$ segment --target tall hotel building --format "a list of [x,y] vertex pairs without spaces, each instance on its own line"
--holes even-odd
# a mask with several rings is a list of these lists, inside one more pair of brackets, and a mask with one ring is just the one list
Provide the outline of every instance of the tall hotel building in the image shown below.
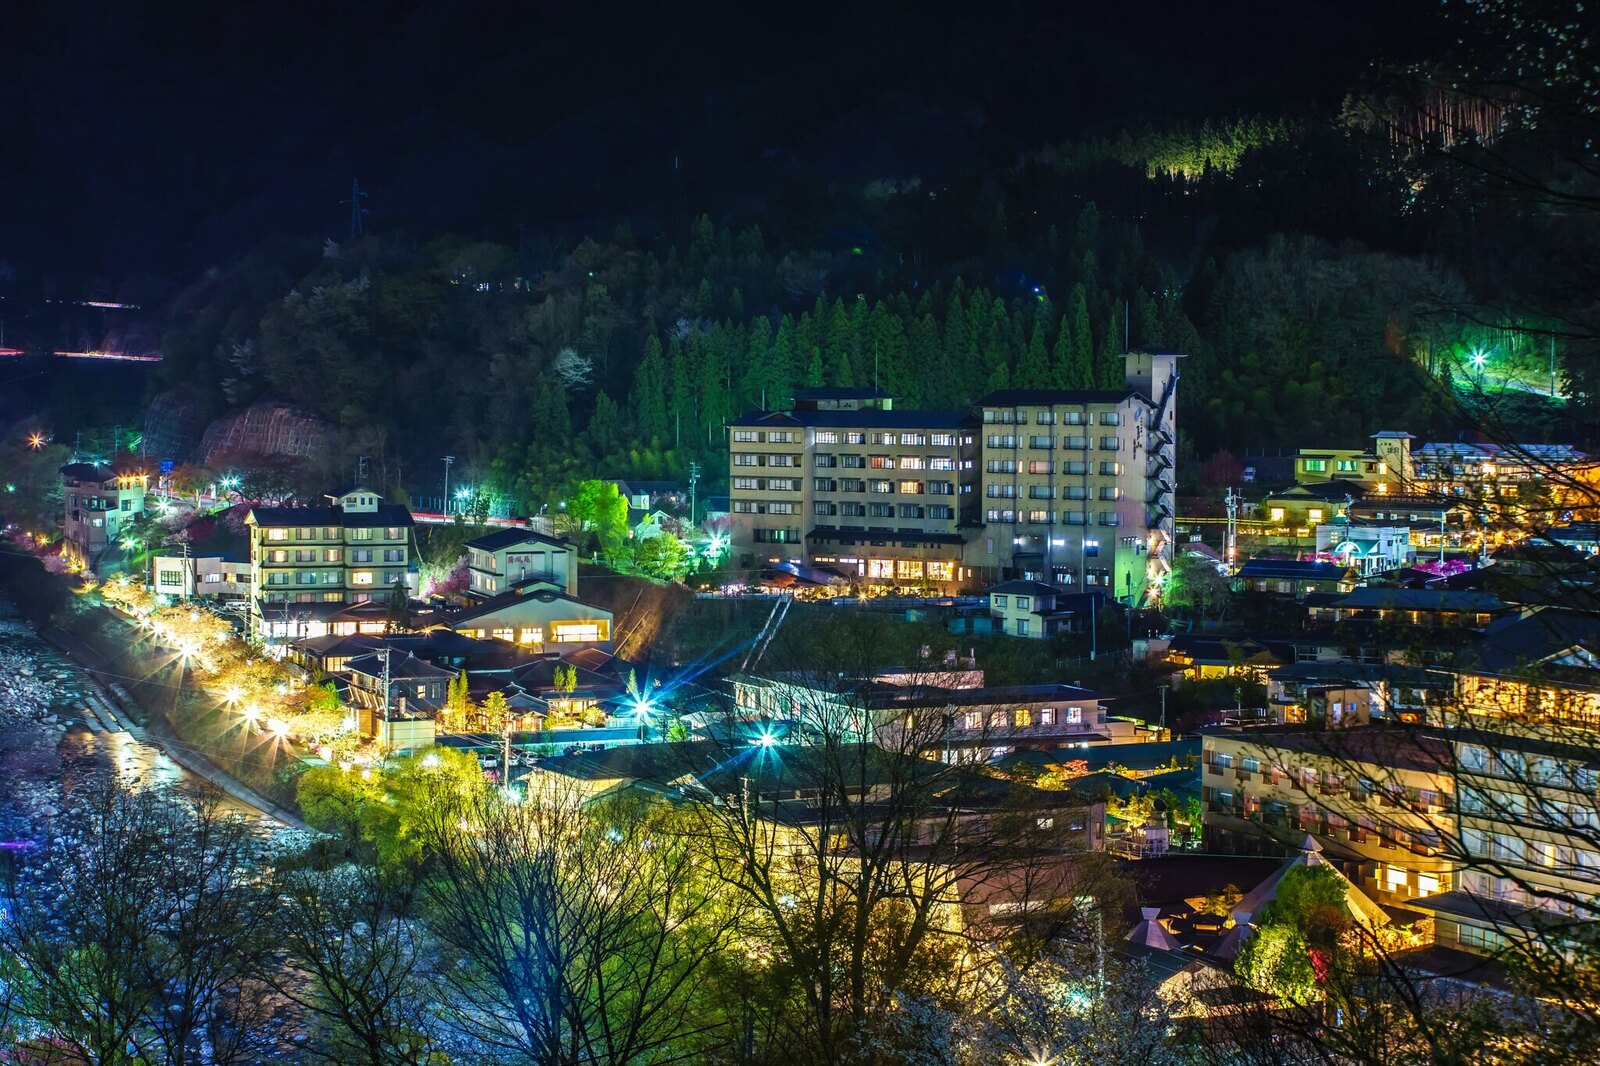
[[734,558],[746,569],[783,564],[820,567],[872,582],[936,586],[945,591],[979,587],[1008,576],[1053,582],[1070,591],[1103,590],[1123,602],[1138,603],[1170,565],[1174,516],[1177,354],[1141,352],[1126,355],[1126,386],[1119,390],[1005,390],[982,398],[975,412],[896,410],[890,397],[867,389],[800,389],[790,410],[750,413],[730,423],[730,500]]

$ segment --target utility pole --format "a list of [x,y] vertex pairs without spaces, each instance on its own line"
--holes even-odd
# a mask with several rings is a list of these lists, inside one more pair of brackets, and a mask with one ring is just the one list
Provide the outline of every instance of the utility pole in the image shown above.
[[1092,597],[1090,604],[1091,626],[1091,649],[1090,660],[1095,661],[1097,654],[1097,621],[1099,605],[1096,598]]
[[502,787],[509,793],[511,786],[510,774],[512,725],[509,720],[503,725],[502,780]]
[[689,483],[691,495],[691,504],[689,521],[691,531],[695,526],[696,496],[697,485],[699,478],[699,467],[697,462],[691,461],[690,466]]
[[446,456],[442,458],[444,466],[444,494],[442,511],[447,517],[450,512],[450,489],[449,485],[451,464],[454,462],[455,456]]
[[1166,730],[1167,708],[1167,694],[1170,686],[1167,684],[1160,684],[1158,688],[1160,699],[1160,725],[1163,730]]
[[1557,386],[1555,342],[1555,338],[1552,334],[1550,338],[1549,367],[1550,389],[1550,398],[1555,399],[1558,393]]
[[349,236],[353,240],[364,235],[364,217],[367,213],[367,209],[361,205],[367,194],[360,188],[358,179],[352,178],[351,198],[340,203],[350,205],[351,210]]
[[383,723],[383,743],[387,742],[390,736],[390,731],[388,727],[390,712],[391,658],[392,649],[386,645],[383,650],[383,666],[381,704],[381,719]]
[[1230,485],[1225,498],[1227,519],[1225,545],[1225,562],[1230,577],[1236,573],[1237,563],[1238,528],[1238,509],[1241,498]]

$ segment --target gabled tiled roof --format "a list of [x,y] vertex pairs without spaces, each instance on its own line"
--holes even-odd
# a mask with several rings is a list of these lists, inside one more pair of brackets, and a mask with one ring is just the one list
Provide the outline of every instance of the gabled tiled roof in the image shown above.
[[490,552],[528,542],[537,542],[557,547],[567,547],[567,543],[559,538],[550,537],[530,529],[518,528],[506,528],[474,539],[466,543],[465,547]]
[[314,527],[371,528],[412,527],[414,523],[410,510],[403,505],[381,505],[371,512],[348,512],[336,505],[308,507],[252,507],[245,520],[262,527]]

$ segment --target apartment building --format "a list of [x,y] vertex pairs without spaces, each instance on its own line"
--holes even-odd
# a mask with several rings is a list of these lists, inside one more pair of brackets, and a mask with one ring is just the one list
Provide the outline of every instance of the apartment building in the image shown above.
[[789,673],[767,675],[741,674],[732,678],[735,706],[743,717],[787,724],[791,736],[816,733],[873,743],[943,761],[983,762],[1030,750],[1074,749],[1155,742],[1156,733],[1133,720],[1111,716],[1094,691],[1062,684],[985,686],[981,671],[934,669],[926,671],[886,671],[866,678],[838,678]]
[[253,507],[244,519],[249,531],[252,588],[256,591],[252,616],[257,632],[268,612],[280,613],[287,604],[356,604],[389,597],[391,586],[407,582],[412,517],[406,506],[382,504],[378,494],[359,485],[327,496],[330,505],[311,507]]
[[62,556],[69,568],[75,571],[95,571],[107,549],[116,546],[120,530],[144,512],[149,475],[130,460],[113,464],[74,462],[60,468],[64,492],[63,541]]
[[1348,481],[1363,484],[1378,492],[1387,492],[1390,486],[1398,486],[1411,480],[1415,472],[1411,457],[1411,441],[1415,439],[1411,434],[1398,431],[1382,431],[1368,438],[1373,442],[1368,448],[1302,448],[1296,454],[1294,466],[1295,483],[1306,485],[1330,481]]
[[577,553],[569,542],[526,529],[509,528],[494,532],[467,542],[469,577],[467,595],[483,601],[509,592],[522,592],[545,588],[576,596],[578,578]]
[[1452,755],[1447,742],[1407,727],[1376,725],[1324,728],[1301,723],[1263,726],[1214,728],[1202,738],[1202,790],[1207,848],[1230,852],[1292,854],[1309,833],[1349,879],[1378,902],[1400,904],[1450,891],[1454,886],[1454,865],[1448,852],[1454,829]]
[[982,555],[1010,576],[1049,583],[1071,591],[1103,590],[1126,604],[1139,604],[1171,568],[1175,507],[1175,476],[1177,353],[1135,351],[1125,355],[1125,388],[1113,390],[1001,390],[981,399],[980,452]]
[[228,601],[248,599],[251,587],[252,562],[244,552],[198,553],[192,554],[166,554],[154,556],[151,561],[152,591],[164,595],[187,599],[193,598]]
[[1275,725],[1210,728],[1203,739],[1205,822],[1210,847],[1241,852],[1290,851],[1302,834],[1310,833],[1349,877],[1377,899],[1432,914],[1439,945],[1494,955],[1526,939],[1557,945],[1574,923],[1600,921],[1600,630],[1600,620],[1586,613],[1546,608],[1496,624],[1448,670],[1318,664],[1287,667],[1272,678],[1271,707]]
[[965,529],[973,521],[976,496],[975,419],[964,411],[894,410],[892,399],[871,389],[798,389],[790,410],[748,413],[730,423],[730,525],[734,557],[745,570],[776,564],[824,566],[842,574],[874,582],[932,585],[948,591],[984,580],[972,558]]
[[1600,620],[1587,613],[1547,608],[1493,630],[1471,664],[1458,668],[1455,700],[1439,715],[1458,779],[1459,838],[1457,888],[1414,904],[1435,916],[1436,940],[1469,951],[1497,953],[1523,938],[1558,944],[1573,923],[1600,921],[1600,669]]

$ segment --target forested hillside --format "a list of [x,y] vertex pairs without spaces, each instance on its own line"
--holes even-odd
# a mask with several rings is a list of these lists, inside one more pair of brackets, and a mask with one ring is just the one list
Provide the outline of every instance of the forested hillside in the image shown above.
[[997,387],[1114,385],[1124,342],[1186,351],[1181,448],[1193,459],[1227,448],[1356,443],[1380,428],[1453,435],[1460,412],[1432,384],[1459,366],[1464,350],[1498,344],[1502,361],[1522,357],[1505,330],[1530,324],[1487,248],[1512,243],[1516,213],[1334,109],[1321,114],[1239,117],[1060,144],[1005,163],[978,161],[937,181],[898,177],[849,186],[800,182],[759,210],[696,217],[683,232],[638,236],[625,224],[572,245],[532,239],[516,247],[460,235],[436,237],[386,230],[350,243],[281,240],[195,283],[175,302],[159,388],[182,393],[213,413],[268,397],[300,403],[339,426],[348,453],[390,458],[391,491],[435,492],[431,472],[442,454],[458,456],[458,475],[493,490],[514,510],[537,509],[576,476],[684,477],[697,460],[715,484],[725,475],[723,422],[742,409],[782,404],[799,384],[878,385],[906,405],[960,406]]

